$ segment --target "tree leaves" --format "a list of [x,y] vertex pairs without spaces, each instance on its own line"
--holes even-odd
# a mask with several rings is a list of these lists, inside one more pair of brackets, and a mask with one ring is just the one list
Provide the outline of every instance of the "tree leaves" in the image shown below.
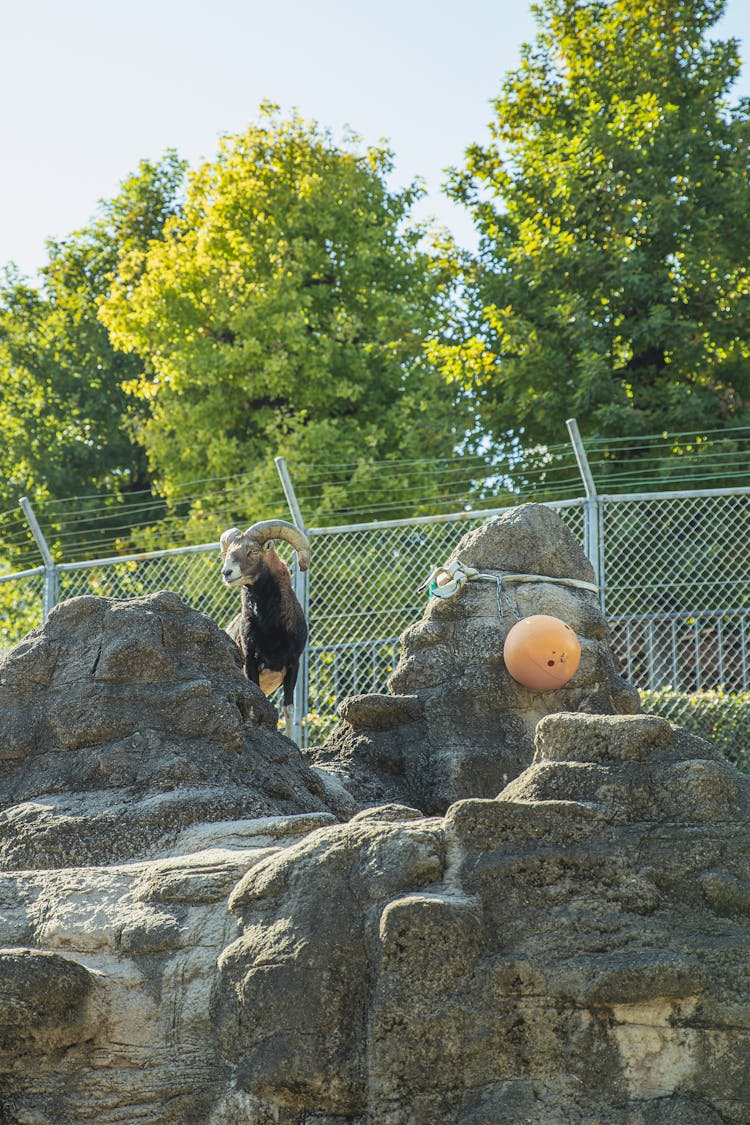
[[[261,478],[277,453],[303,461],[341,461],[343,449],[368,462],[396,453],[450,455],[462,433],[456,395],[447,391],[424,351],[425,340],[437,334],[447,279],[421,244],[424,231],[406,221],[420,189],[391,192],[384,183],[392,160],[387,149],[360,150],[355,141],[340,146],[318,125],[264,106],[258,122],[241,135],[223,139],[217,159],[191,176],[180,221],[167,227],[163,241],[151,243],[137,284],[127,272],[116,281],[100,312],[116,345],[145,358],[141,376],[131,387],[151,410],[141,432],[153,470],[167,493],[193,477],[226,474],[256,465]],[[414,430],[413,415],[440,398],[450,407],[433,415],[428,429]]]
[[[735,419],[750,396],[750,296],[746,264],[750,247],[750,192],[747,106],[729,107],[727,94],[738,65],[736,45],[708,42],[704,37],[721,12],[721,4],[691,0],[677,7],[668,0],[611,0],[548,0],[537,7],[539,33],[495,100],[491,144],[470,148],[464,170],[453,174],[450,192],[472,210],[480,236],[479,257],[470,275],[463,331],[475,352],[480,339],[493,362],[491,375],[484,359],[484,378],[464,377],[465,386],[480,386],[479,407],[483,429],[496,433],[523,432],[546,441],[559,440],[561,419],[574,412],[590,434],[658,431],[674,425],[714,425]],[[446,376],[457,378],[467,345],[441,352]]]
[[172,153],[159,164],[143,163],[137,173],[126,181],[117,197],[102,207],[90,225],[63,241],[49,244],[49,263],[42,271],[41,289],[34,288],[9,269],[0,291],[0,431],[0,509],[11,509],[22,493],[38,499],[143,488],[148,481],[145,455],[134,435],[140,421],[122,387],[137,375],[142,361],[116,351],[98,317],[98,304],[106,295],[120,256],[142,255],[147,244],[159,234],[177,206],[176,199],[184,168]]

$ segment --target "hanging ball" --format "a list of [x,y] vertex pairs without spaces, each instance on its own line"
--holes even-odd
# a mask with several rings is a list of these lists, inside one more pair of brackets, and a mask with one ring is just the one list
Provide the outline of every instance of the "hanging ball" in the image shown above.
[[580,644],[574,630],[563,621],[550,615],[532,615],[517,622],[507,634],[503,651],[506,666],[511,676],[520,684],[535,691],[547,691],[560,688],[570,680],[579,666],[581,654]]

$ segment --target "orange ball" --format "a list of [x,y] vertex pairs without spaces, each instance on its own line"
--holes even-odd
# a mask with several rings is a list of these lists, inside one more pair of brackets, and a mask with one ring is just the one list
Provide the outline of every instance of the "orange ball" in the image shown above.
[[503,652],[506,667],[513,678],[522,685],[535,691],[550,691],[561,687],[569,681],[575,673],[580,663],[581,649],[577,636],[571,627],[561,620],[550,615],[533,615],[517,622],[507,634]]

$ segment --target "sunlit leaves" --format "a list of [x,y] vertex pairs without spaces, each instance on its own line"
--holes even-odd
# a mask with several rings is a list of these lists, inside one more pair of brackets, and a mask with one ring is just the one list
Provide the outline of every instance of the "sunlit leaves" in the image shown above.
[[[273,456],[280,453],[298,461],[341,462],[348,456],[368,461],[397,452],[449,455],[461,430],[461,419],[424,350],[424,342],[437,333],[446,290],[447,256],[430,256],[423,247],[424,231],[409,222],[411,207],[421,192],[418,184],[394,193],[385,183],[393,161],[385,148],[364,149],[356,136],[337,144],[326,130],[295,115],[286,118],[268,104],[244,134],[224,138],[217,157],[191,175],[180,220],[168,225],[164,240],[151,243],[138,281],[123,273],[100,312],[117,346],[145,357],[140,378],[129,387],[150,409],[141,433],[152,466],[167,494],[187,480],[257,468],[260,482],[273,472]],[[414,426],[414,418],[441,397],[446,405],[427,428]]]
[[538,35],[524,50],[520,68],[506,77],[494,106],[490,143],[469,149],[465,168],[452,174],[450,192],[472,210],[481,241],[466,303],[465,334],[478,356],[493,355],[491,375],[481,359],[476,377],[468,372],[466,344],[441,355],[447,375],[477,389],[483,429],[500,434],[521,431],[545,440],[560,440],[562,419],[575,412],[588,433],[649,432],[666,427],[730,423],[750,397],[750,286],[747,263],[750,253],[750,117],[746,105],[731,106],[728,96],[738,65],[736,45],[707,39],[723,5],[706,0],[546,0],[537,7]]

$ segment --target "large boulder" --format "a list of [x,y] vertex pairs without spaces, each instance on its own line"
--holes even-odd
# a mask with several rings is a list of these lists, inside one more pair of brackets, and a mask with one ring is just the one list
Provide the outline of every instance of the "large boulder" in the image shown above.
[[[469,796],[493,797],[531,761],[535,728],[541,717],[561,710],[611,714],[638,711],[638,695],[616,672],[606,623],[595,591],[539,580],[507,583],[507,593],[522,617],[543,613],[561,618],[577,632],[583,655],[576,675],[559,691],[536,692],[520,686],[508,673],[503,658],[504,640],[516,620],[506,600],[498,597],[496,581],[470,581],[452,599],[430,598],[420,621],[408,628],[401,638],[401,657],[384,693],[358,696],[342,701],[339,710],[343,721],[322,745],[307,755],[333,790],[333,783],[342,784],[361,806],[401,801],[431,814],[444,812],[450,803]],[[593,583],[594,572],[579,543],[557,514],[545,506],[528,504],[507,512],[466,535],[447,561],[467,565],[493,577],[505,574],[535,575]]]
[[229,900],[243,932],[223,953],[216,1009],[221,1046],[234,1071],[220,1120],[350,1123],[492,1125],[497,1122],[598,1125],[746,1123],[750,1118],[750,986],[746,953],[750,934],[750,781],[701,743],[651,716],[618,717],[567,713],[540,722],[534,763],[494,800],[467,799],[451,806],[445,818],[422,818],[400,807],[366,810],[347,824],[323,828],[251,869]]
[[328,810],[321,780],[304,762],[295,744],[276,732],[276,713],[259,689],[244,678],[239,650],[213,621],[184,604],[176,594],[165,592],[124,602],[92,596],[74,598],[56,606],[43,626],[30,634],[0,662],[0,863],[3,868],[43,868],[110,863],[179,851],[181,833],[192,824]]
[[85,596],[64,602],[0,664],[0,1122],[49,1125],[135,1121],[204,1123],[225,1092],[230,1068],[219,1049],[210,1008],[220,951],[236,937],[236,926],[225,905],[232,889],[254,864],[288,847],[314,829],[334,822],[320,781],[291,742],[278,732],[275,710],[242,672],[239,650],[217,624],[185,605],[176,594],[165,593],[124,601]]

